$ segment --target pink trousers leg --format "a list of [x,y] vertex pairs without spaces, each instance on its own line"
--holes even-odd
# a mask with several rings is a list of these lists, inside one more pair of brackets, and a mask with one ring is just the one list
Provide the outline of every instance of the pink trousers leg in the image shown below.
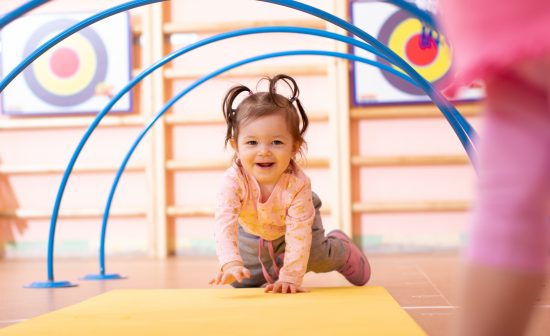
[[512,72],[495,78],[487,84],[487,107],[484,130],[481,134],[477,196],[473,213],[470,241],[466,254],[472,262],[528,271],[543,272],[550,252],[550,113],[548,88],[535,85],[523,79],[520,74]]

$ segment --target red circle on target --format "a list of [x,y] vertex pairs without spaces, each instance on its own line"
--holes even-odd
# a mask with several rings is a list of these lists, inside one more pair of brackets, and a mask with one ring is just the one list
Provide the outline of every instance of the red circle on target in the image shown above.
[[[417,71],[419,75],[423,77],[433,85],[439,85],[447,80],[451,62],[450,51],[448,46],[444,41],[443,37],[436,33],[440,40],[437,43],[432,36],[432,32],[423,28],[422,23],[408,12],[404,10],[398,10],[388,18],[382,26],[378,35],[378,40],[389,48]],[[425,95],[424,91],[401,79],[386,72],[381,72],[385,79],[394,87],[399,90],[408,94],[417,95]],[[377,57],[378,61],[385,62],[383,58]]]
[[55,50],[52,55],[50,59],[50,67],[53,73],[59,77],[64,78],[72,76],[76,73],[79,67],[79,58],[77,53],[73,49],[65,47],[62,47]]
[[423,66],[427,65],[431,63],[436,59],[438,52],[437,46],[431,37],[426,37],[430,40],[429,46],[421,47],[421,34],[416,34],[409,39],[406,45],[405,53],[409,60],[414,64],[419,66]]

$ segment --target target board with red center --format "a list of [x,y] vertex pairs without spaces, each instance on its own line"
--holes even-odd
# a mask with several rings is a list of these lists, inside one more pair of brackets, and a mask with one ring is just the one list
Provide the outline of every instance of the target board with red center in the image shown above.
[[[97,113],[107,105],[112,97],[131,80],[130,38],[129,19],[127,14],[118,14],[77,32],[48,50],[25,69],[2,93],[2,111],[7,114]],[[1,70],[3,75],[7,74],[25,58],[61,32],[90,16],[82,13],[75,14],[64,13],[62,14],[45,14],[25,16],[15,21],[0,32],[4,48],[1,58]],[[131,95],[126,95],[111,110],[120,112],[131,110]]]
[[[352,23],[368,33],[394,52],[437,89],[444,89],[452,79],[452,53],[448,42],[443,35],[424,26],[418,19],[408,12],[387,3],[377,2],[353,1],[351,6]],[[393,74],[365,64],[353,63],[353,100],[356,105],[362,105],[392,103],[425,102],[430,100],[424,91]],[[358,55],[393,67],[396,71],[405,72],[378,56],[373,55],[354,46],[353,52]],[[477,99],[481,97],[481,90],[467,90],[457,99]]]

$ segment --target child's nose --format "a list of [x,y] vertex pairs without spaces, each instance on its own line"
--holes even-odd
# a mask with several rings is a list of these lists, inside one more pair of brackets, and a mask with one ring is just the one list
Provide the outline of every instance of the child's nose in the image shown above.
[[260,144],[260,154],[265,155],[271,154],[270,153],[270,146],[266,144],[262,144],[261,146]]

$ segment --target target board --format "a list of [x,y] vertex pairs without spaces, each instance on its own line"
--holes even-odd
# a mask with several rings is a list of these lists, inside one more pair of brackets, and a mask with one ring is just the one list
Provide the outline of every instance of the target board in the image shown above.
[[[2,112],[11,115],[63,114],[97,113],[105,107],[114,95],[124,87],[131,79],[131,35],[128,13],[123,13],[112,16],[79,31],[51,48],[32,63],[7,86],[2,93]],[[0,31],[2,46],[0,70],[3,77],[14,69],[25,58],[51,39],[68,28],[93,15],[93,13],[65,13],[61,14],[42,14],[25,16],[13,22]],[[132,110],[132,97],[127,93],[111,110],[115,112],[127,112]]]
[[[351,9],[352,23],[372,36],[393,51],[436,88],[442,90],[451,83],[452,51],[444,36],[437,32],[430,32],[418,19],[408,12],[388,3],[355,0],[351,2]],[[391,104],[402,103],[429,102],[430,98],[420,89],[400,78],[390,73],[363,63],[355,62],[352,67],[353,91],[353,105]],[[456,100],[476,100],[483,96],[482,88],[478,86],[469,88],[462,91]],[[354,46],[353,54],[385,64],[390,64],[381,58]],[[396,67],[392,66],[396,70],[404,72]]]

